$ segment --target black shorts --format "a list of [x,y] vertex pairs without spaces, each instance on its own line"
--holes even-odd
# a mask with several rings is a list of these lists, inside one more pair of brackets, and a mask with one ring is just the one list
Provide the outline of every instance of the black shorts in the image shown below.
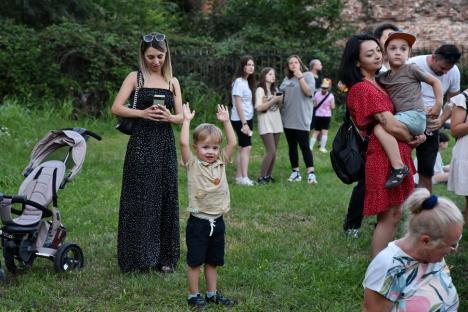
[[314,123],[315,129],[316,131],[327,130],[328,130],[330,125],[331,119],[331,117],[329,117],[315,116],[315,125]]
[[436,160],[437,154],[439,147],[439,136],[438,131],[433,131],[431,135],[427,137],[425,142],[419,145],[416,149],[416,155],[418,163],[418,171],[419,175],[427,177],[432,177],[434,174],[434,165]]
[[[247,147],[252,145],[251,142],[251,136],[249,136],[241,132],[242,125],[242,121],[232,121],[231,119],[231,123],[237,135],[238,139],[238,145],[241,147]],[[247,125],[248,123],[250,129],[253,130],[253,120],[251,120],[253,119],[247,120]]]
[[[225,224],[222,216],[214,220],[214,227],[210,227],[210,221],[192,216],[191,214],[187,223],[186,234],[187,256],[187,264],[191,267],[198,267],[205,263],[216,266],[220,266],[224,265],[225,231]],[[210,231],[213,230],[211,237],[210,235]]]

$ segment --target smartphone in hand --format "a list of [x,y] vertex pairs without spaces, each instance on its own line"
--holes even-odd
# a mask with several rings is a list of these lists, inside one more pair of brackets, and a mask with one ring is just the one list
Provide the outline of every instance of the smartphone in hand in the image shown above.
[[153,98],[153,105],[156,109],[157,108],[161,106],[165,106],[165,95],[155,94]]
[[275,92],[277,93],[274,95],[279,96],[283,95],[283,93],[278,91],[279,92]]

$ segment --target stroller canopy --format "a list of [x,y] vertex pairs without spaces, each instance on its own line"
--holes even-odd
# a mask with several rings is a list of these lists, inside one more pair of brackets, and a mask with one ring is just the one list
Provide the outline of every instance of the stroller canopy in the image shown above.
[[70,146],[71,148],[70,154],[71,154],[74,165],[71,169],[69,176],[65,178],[70,182],[80,170],[84,161],[86,153],[86,142],[83,136],[77,132],[70,130],[54,130],[51,131],[35,145],[31,154],[31,159],[28,165],[23,172],[23,176],[28,176],[48,155],[60,148],[66,146]]

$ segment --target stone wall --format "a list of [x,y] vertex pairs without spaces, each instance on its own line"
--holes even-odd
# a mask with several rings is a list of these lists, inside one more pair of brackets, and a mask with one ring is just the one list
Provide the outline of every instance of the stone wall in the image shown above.
[[380,22],[386,21],[394,23],[404,30],[414,34],[417,38],[414,48],[417,49],[430,51],[445,43],[453,43],[460,47],[465,55],[468,54],[468,0],[426,0],[428,1],[416,0],[411,1],[403,0],[344,0],[344,8],[341,14],[345,20],[355,25],[360,30],[370,29]]

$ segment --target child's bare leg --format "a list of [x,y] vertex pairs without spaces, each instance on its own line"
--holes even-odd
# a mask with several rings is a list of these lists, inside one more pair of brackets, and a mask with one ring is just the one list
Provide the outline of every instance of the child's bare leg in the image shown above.
[[188,278],[189,290],[190,294],[195,294],[199,293],[199,282],[200,266],[196,267],[192,267],[188,266],[187,273]]
[[206,287],[206,291],[216,291],[217,289],[217,267],[209,264],[205,264],[205,273]]
[[402,168],[404,165],[403,161],[402,161],[397,141],[394,137],[390,134],[378,123],[374,128],[374,133],[378,140],[382,146],[386,154],[389,159],[391,166],[396,169]]

